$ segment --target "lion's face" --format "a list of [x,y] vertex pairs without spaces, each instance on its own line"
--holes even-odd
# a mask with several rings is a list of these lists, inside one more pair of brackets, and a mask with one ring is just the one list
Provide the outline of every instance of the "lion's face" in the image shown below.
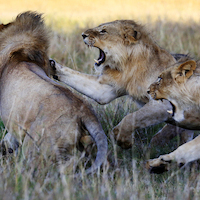
[[196,62],[191,60],[180,64],[176,64],[176,65],[169,68],[162,73],[161,73],[156,82],[155,82],[150,85],[148,93],[150,94],[152,98],[156,100],[161,99],[167,99],[171,101],[180,98],[181,94],[180,90],[181,91],[186,85],[185,85],[187,81],[192,75],[196,67]]
[[134,21],[128,20],[118,20],[116,21],[111,22],[103,24],[102,24],[95,28],[86,30],[82,35],[85,44],[91,47],[95,47],[99,49],[99,58],[96,60],[95,58],[95,67],[100,67],[108,66],[111,68],[119,68],[119,65],[121,65],[123,61],[126,61],[128,56],[132,53],[131,50],[133,45],[136,45],[141,37],[141,31],[140,33],[141,26],[136,24]]
[[170,91],[171,85],[173,85],[173,78],[171,72],[171,70],[169,69],[167,70],[160,74],[160,75],[156,81],[150,85],[148,93],[150,94],[152,98],[156,100],[163,99],[167,99]]

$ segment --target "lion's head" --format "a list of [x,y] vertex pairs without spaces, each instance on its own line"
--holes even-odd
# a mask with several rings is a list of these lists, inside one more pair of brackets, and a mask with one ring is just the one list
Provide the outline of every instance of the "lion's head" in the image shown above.
[[[192,60],[188,60],[188,61],[181,63],[176,64],[168,69],[161,73],[156,82],[150,85],[148,93],[150,94],[153,99],[157,100],[162,99],[166,99],[170,101],[173,107],[173,110],[168,112],[172,113],[175,121],[180,123],[181,127],[190,127],[194,126],[195,127],[199,124],[198,120],[194,119],[194,116],[199,116],[198,111],[196,114],[196,109],[199,104],[199,96],[197,91],[199,90],[198,80],[196,78],[192,78],[193,73],[196,68],[196,62]],[[190,113],[193,113],[193,117],[192,117]]]
[[[140,25],[131,20],[118,20],[111,22],[102,24],[95,28],[86,30],[82,35],[85,44],[91,47],[95,47],[99,49],[99,58],[95,60],[95,68],[103,67],[108,66],[113,69],[122,70],[123,66],[127,65],[127,62],[131,63],[130,58],[133,57],[137,57],[138,59],[138,54],[142,52],[143,55],[148,55],[143,52],[146,45],[146,48],[150,42],[152,44],[151,38],[143,26]],[[134,46],[140,47],[138,48],[132,48]]]
[[192,60],[190,60],[185,62],[176,64],[176,65],[169,68],[163,72],[161,73],[156,82],[152,83],[148,92],[151,96],[152,98],[156,100],[161,99],[165,99],[172,100],[174,96],[179,96],[180,92],[185,88],[187,88],[187,86],[185,85],[187,81],[193,74],[193,72],[196,68],[196,62]]

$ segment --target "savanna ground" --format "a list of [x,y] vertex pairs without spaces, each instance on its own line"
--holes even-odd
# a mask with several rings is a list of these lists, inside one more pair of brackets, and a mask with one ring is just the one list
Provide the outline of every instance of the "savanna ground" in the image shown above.
[[[181,169],[174,167],[171,171],[158,175],[150,174],[145,168],[145,161],[150,158],[156,157],[161,154],[170,152],[179,145],[179,138],[175,138],[167,144],[163,146],[156,146],[149,150],[149,143],[152,137],[164,124],[158,125],[141,130],[137,130],[134,135],[135,139],[135,144],[130,150],[124,150],[117,146],[110,135],[112,129],[126,114],[135,111],[135,106],[131,99],[127,97],[120,98],[104,106],[99,105],[90,99],[80,96],[92,105],[108,137],[109,148],[108,155],[108,161],[98,173],[93,175],[82,176],[79,178],[74,178],[64,173],[62,168],[52,166],[37,173],[37,169],[32,168],[32,164],[24,160],[20,153],[17,157],[11,156],[1,157],[0,162],[0,199],[68,199],[72,200],[79,199],[87,200],[96,199],[131,199],[135,200],[154,199],[184,199],[200,199],[200,178],[198,166],[197,164]],[[199,32],[200,28],[199,18],[200,2],[197,0],[192,0],[188,2],[181,0],[174,1],[170,0],[166,1],[152,0],[147,1],[143,0],[139,1],[121,0],[96,1],[88,0],[84,1],[78,0],[55,1],[51,0],[42,2],[39,0],[32,1],[22,0],[16,1],[12,0],[0,1],[0,21],[7,22],[13,19],[20,12],[27,10],[36,10],[44,13],[46,23],[52,31],[50,51],[50,57],[63,64],[74,69],[89,73],[94,73],[93,66],[94,62],[93,59],[98,57],[98,50],[92,49],[88,49],[84,44],[81,37],[81,32],[89,27],[97,26],[100,23],[117,19],[133,19],[146,25],[155,38],[158,44],[162,47],[173,53],[188,53],[196,59],[200,58],[200,36]],[[6,133],[2,124],[1,124],[2,135]]]

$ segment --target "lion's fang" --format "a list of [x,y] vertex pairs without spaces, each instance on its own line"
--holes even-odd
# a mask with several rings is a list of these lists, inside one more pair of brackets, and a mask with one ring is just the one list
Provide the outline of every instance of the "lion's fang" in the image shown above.
[[95,63],[99,64],[99,61],[95,59],[94,58]]
[[168,110],[166,111],[170,114],[173,114],[173,111],[172,110]]

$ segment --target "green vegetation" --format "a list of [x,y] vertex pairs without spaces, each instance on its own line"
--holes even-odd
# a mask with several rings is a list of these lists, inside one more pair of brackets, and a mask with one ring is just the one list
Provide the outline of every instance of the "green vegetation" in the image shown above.
[[[161,128],[163,124],[136,131],[135,134],[135,144],[130,150],[124,150],[116,145],[110,133],[113,127],[128,113],[132,112],[136,109],[134,103],[127,97],[120,98],[104,106],[99,105],[92,100],[82,95],[80,96],[91,104],[99,119],[108,138],[109,145],[108,160],[102,168],[97,174],[84,176],[77,178],[64,173],[61,167],[52,166],[47,169],[34,169],[32,163],[23,159],[19,151],[19,156],[5,156],[0,158],[0,199],[36,199],[49,200],[53,199],[88,200],[97,199],[101,200],[110,199],[127,199],[140,200],[151,199],[161,200],[200,199],[200,179],[198,163],[180,170],[175,167],[173,170],[160,175],[149,174],[145,167],[145,161],[151,157],[155,157],[161,154],[170,152],[178,146],[179,141],[177,137],[164,146],[159,146],[148,149],[150,141],[153,135]],[[197,10],[199,13],[199,5],[197,5],[195,0],[191,0],[189,4],[182,0],[175,1],[171,0],[165,1],[150,0],[151,4],[146,5],[144,0],[136,2],[128,0],[124,1],[118,0],[115,7],[114,0],[108,1],[91,1],[80,1],[76,0],[70,1],[64,1],[60,0],[56,1],[29,1],[21,0],[17,1],[9,0],[4,3],[0,0],[1,22],[8,21],[13,18],[21,11],[30,9],[45,12],[45,19],[52,32],[51,44],[49,53],[50,57],[62,64],[77,70],[88,73],[94,73],[93,66],[94,62],[93,59],[98,57],[98,50],[92,49],[88,49],[84,44],[81,37],[81,32],[89,27],[95,26],[99,23],[118,18],[140,19],[141,23],[146,23],[159,45],[171,52],[189,54],[199,60],[200,36],[199,32],[200,28],[197,17]],[[168,15],[163,18],[157,19],[165,10],[169,9]],[[175,15],[176,7],[182,11]],[[114,6],[109,16],[108,9]],[[144,16],[148,14],[153,17],[150,19]],[[1,123],[2,134],[5,129]],[[127,2],[129,6],[125,6],[124,2]],[[95,20],[90,19],[97,15]],[[109,3],[108,7],[103,6]],[[123,4],[125,8],[120,8]],[[142,5],[146,9],[141,9]],[[188,19],[191,15],[192,19]],[[119,14],[123,11],[124,14]],[[179,3],[175,5],[174,2]]]

